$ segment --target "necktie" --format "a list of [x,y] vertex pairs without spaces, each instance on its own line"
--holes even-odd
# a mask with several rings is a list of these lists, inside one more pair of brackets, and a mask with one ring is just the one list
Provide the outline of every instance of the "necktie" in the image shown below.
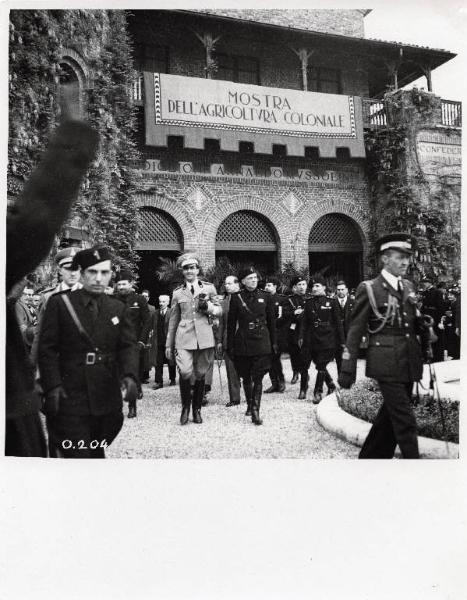
[[191,294],[194,295],[194,287],[195,286],[191,285]]
[[399,278],[398,281],[398,290],[402,295],[403,291],[403,285],[401,280]]

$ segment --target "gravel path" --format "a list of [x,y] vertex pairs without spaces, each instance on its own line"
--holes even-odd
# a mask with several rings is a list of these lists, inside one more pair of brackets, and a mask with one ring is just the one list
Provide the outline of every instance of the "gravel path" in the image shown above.
[[[218,458],[357,458],[359,448],[337,438],[326,432],[316,421],[315,408],[311,401],[312,390],[308,392],[308,400],[298,400],[299,384],[290,385],[291,374],[290,361],[284,358],[283,362],[287,388],[285,393],[263,394],[261,408],[262,426],[252,425],[250,417],[244,416],[246,408],[243,398],[240,406],[227,408],[228,395],[225,370],[222,366],[222,376],[225,398],[221,399],[218,370],[215,364],[213,388],[208,397],[210,404],[202,409],[203,425],[197,425],[190,421],[185,427],[178,424],[181,411],[178,386],[165,387],[156,391],[152,390],[153,370],[151,374],[151,384],[143,386],[144,398],[138,402],[138,415],[136,419],[126,419],[127,406],[124,407],[125,421],[121,432],[106,453],[108,458]],[[269,387],[269,375],[264,378],[264,388]],[[329,369],[335,376],[335,363]],[[314,374],[313,367],[310,371],[313,386]],[[163,377],[168,377],[165,369]]]

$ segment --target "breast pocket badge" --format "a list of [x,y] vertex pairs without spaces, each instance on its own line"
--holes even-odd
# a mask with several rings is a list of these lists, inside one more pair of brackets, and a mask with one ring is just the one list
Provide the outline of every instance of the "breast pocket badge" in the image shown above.
[[262,298],[258,298],[258,302],[260,303],[264,303],[264,299]]
[[114,325],[118,325],[119,321],[119,318],[116,316],[114,316],[111,320],[111,321]]

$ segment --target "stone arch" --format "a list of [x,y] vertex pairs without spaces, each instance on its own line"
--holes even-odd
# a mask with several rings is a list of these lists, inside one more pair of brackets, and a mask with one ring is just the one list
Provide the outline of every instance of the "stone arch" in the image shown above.
[[59,62],[65,65],[75,73],[81,90],[89,86],[89,70],[84,60],[78,52],[70,48],[64,48]]
[[173,218],[180,228],[183,236],[185,251],[196,251],[198,248],[198,237],[195,225],[187,210],[178,202],[168,196],[160,194],[140,194],[136,196],[136,204],[137,208],[154,208],[163,211]]
[[139,207],[139,224],[135,249],[138,250],[162,250],[178,252],[183,252],[184,244],[183,232],[175,219],[165,211],[152,207]]
[[290,220],[290,216],[284,208],[277,204],[274,207],[269,200],[261,197],[244,196],[242,195],[229,199],[228,203],[219,203],[206,220],[202,232],[202,236],[205,243],[205,247],[210,250],[210,256],[206,256],[206,260],[213,264],[215,259],[215,252],[216,234],[222,222],[232,214],[241,211],[250,211],[259,214],[272,228],[275,234],[277,242],[277,246],[278,264],[281,264],[281,251],[283,240],[287,239],[287,219]]

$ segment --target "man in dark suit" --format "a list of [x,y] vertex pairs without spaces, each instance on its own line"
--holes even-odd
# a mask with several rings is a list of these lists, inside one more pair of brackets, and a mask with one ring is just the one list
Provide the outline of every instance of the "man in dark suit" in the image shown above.
[[97,144],[97,134],[89,126],[79,120],[78,107],[66,101],[73,97],[73,93],[65,91],[60,125],[55,132],[39,165],[28,179],[20,196],[8,205],[7,214],[6,293],[8,298],[6,310],[5,395],[6,410],[5,431],[5,454],[11,456],[46,456],[46,446],[39,415],[40,399],[34,385],[34,373],[15,315],[15,303],[19,294],[14,292],[22,279],[36,268],[49,252],[55,237],[68,215],[72,202],[76,199],[82,179],[94,155]]
[[49,299],[43,318],[38,351],[38,358],[42,384],[45,394],[45,406],[51,456],[69,458],[105,458],[104,449],[115,439],[123,424],[121,385],[126,389],[126,400],[130,402],[137,394],[138,353],[135,332],[130,311],[123,303],[104,293],[111,276],[111,256],[105,247],[95,247],[78,252],[74,258],[74,266],[81,269],[83,289],[55,294]]
[[[138,391],[138,400],[143,397],[141,382],[144,377],[144,354],[149,333],[150,327],[150,313],[146,299],[134,291],[134,277],[131,271],[124,269],[119,272],[117,277],[115,298],[121,301],[130,310],[130,314],[134,327],[139,349],[139,364],[137,381]],[[137,415],[136,399],[129,403],[128,412],[128,418],[135,418]]]
[[[324,382],[330,394],[336,389],[331,376],[327,369],[327,364],[334,359],[338,347],[343,348],[345,339],[339,313],[337,299],[326,296],[326,283],[323,277],[315,276],[312,282],[312,297],[306,302],[302,320],[300,326],[299,343],[308,367],[312,359],[317,371],[314,389],[313,403],[317,404],[322,400]],[[302,388],[298,399],[305,399],[307,387]]]
[[285,381],[281,360],[281,356],[282,352],[287,352],[287,341],[288,331],[287,327],[288,321],[285,317],[288,301],[287,297],[277,292],[278,287],[280,282],[275,276],[268,276],[265,280],[265,285],[264,290],[272,295],[275,310],[278,352],[272,355],[272,365],[269,374],[271,381],[271,386],[264,393],[270,393],[277,392],[282,393],[286,390]]
[[369,339],[366,366],[366,375],[377,380],[383,397],[383,403],[360,452],[359,458],[392,458],[397,444],[404,458],[419,458],[416,422],[411,400],[413,383],[421,379],[423,372],[422,350],[416,334],[422,334],[421,321],[416,304],[417,300],[412,283],[404,278],[415,246],[415,239],[408,234],[396,233],[384,236],[378,240],[376,248],[381,257],[382,271],[374,280],[362,282],[357,289],[355,304],[343,356],[341,371],[338,381],[342,387],[349,388],[355,380],[359,345],[363,335],[368,329]]
[[153,357],[155,368],[155,384],[152,388],[156,390],[163,387],[163,368],[164,364],[168,365],[170,385],[174,387],[176,378],[176,367],[174,362],[168,360],[165,354],[167,336],[170,318],[170,297],[167,295],[159,295],[159,309],[155,309],[152,328],[153,330],[153,337],[151,346],[153,351]]
[[251,267],[243,270],[238,275],[243,288],[236,294],[232,295],[230,303],[227,326],[227,353],[234,362],[237,373],[243,381],[244,389],[248,407],[247,414],[251,412],[252,422],[256,425],[261,425],[262,421],[259,416],[262,391],[262,379],[271,367],[271,355],[278,352],[276,333],[274,305],[270,294],[258,289],[258,275],[255,269]]
[[[350,297],[346,282],[342,280],[337,282],[336,289],[336,296],[338,307],[338,311],[344,334],[344,339],[346,339],[349,327],[351,314],[354,306],[355,299]],[[340,343],[338,343],[335,357],[338,373],[340,373],[342,360],[342,347]]]
[[150,295],[149,290],[145,289],[141,291],[141,296],[146,300],[149,311],[149,320],[147,324],[148,331],[146,337],[146,343],[144,351],[142,351],[142,364],[141,368],[142,374],[142,383],[149,383],[150,357],[152,336],[153,336],[153,331],[152,327],[154,315],[156,310],[154,305],[149,304]]
[[217,350],[218,356],[224,356],[226,370],[228,383],[229,397],[229,402],[225,405],[228,407],[239,405],[241,400],[240,395],[240,381],[233,361],[225,351],[227,347],[227,323],[230,304],[232,294],[238,293],[240,288],[237,276],[226,276],[224,283],[226,294],[221,301],[222,314],[219,318],[219,326],[216,332]]
[[293,294],[288,297],[288,303],[284,307],[284,317],[286,321],[285,327],[287,328],[287,342],[293,374],[290,384],[295,384],[298,380],[300,375],[301,394],[308,387],[308,366],[307,362],[304,358],[302,351],[298,344],[300,327],[305,305],[307,301],[310,297],[307,293],[308,283],[306,277],[298,276],[292,279],[291,284]]
[[437,337],[437,341],[433,345],[433,362],[441,362],[444,360],[445,340],[445,334],[443,320],[445,313],[448,308],[448,304],[446,300],[446,282],[439,282],[435,288],[431,283],[425,291],[422,304],[421,312],[432,317],[434,321],[434,331]]

